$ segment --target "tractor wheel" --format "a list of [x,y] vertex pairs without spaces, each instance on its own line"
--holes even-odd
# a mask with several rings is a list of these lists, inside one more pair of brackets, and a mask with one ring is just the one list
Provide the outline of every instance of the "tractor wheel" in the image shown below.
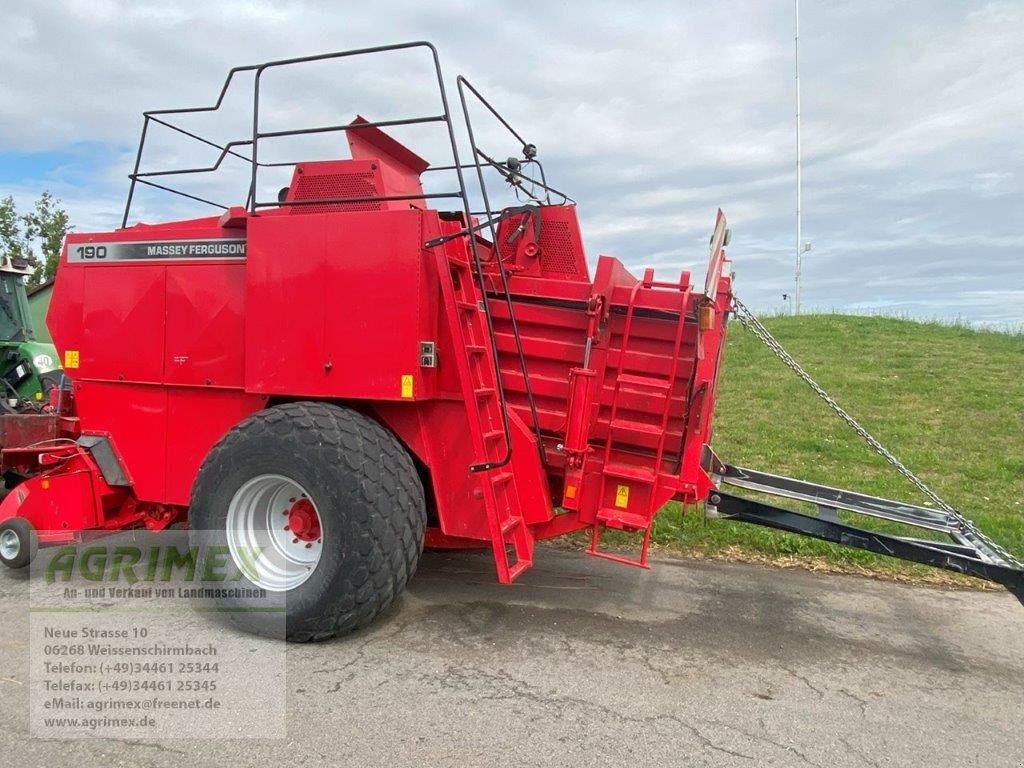
[[[270,593],[284,593],[286,639],[298,642],[323,640],[365,626],[389,606],[415,572],[423,546],[426,518],[424,492],[411,457],[391,433],[366,416],[335,405],[307,402],[281,405],[257,413],[229,431],[210,452],[200,470],[192,492],[189,525],[195,542],[227,546],[245,581]],[[231,611],[230,617],[250,624],[244,628],[260,633],[260,611]],[[245,552],[260,552],[255,561],[245,559]]]
[[0,561],[6,566],[13,569],[20,569],[30,564],[37,552],[37,538],[35,530],[30,522],[24,518],[14,517],[6,520],[0,524]]

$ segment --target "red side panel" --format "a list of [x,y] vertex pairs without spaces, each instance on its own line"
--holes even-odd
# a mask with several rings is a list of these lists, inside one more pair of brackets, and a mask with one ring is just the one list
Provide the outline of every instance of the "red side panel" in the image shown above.
[[[248,227],[248,260],[246,272],[246,303],[250,310],[244,330],[245,345],[244,382],[247,389],[258,392],[285,392],[287,384],[301,376],[288,370],[301,362],[307,379],[305,389],[323,390],[328,373],[323,356],[324,338],[322,256],[326,247],[323,216],[301,217],[302,226],[294,224],[300,217],[253,218]],[[317,306],[320,312],[308,311]]]
[[212,386],[242,387],[243,377],[245,264],[238,263],[211,265],[175,265],[166,267],[166,335],[164,369],[166,383]]
[[82,321],[84,329],[78,376],[91,378],[154,383],[162,380],[164,359],[165,269],[163,265],[90,265],[81,269],[84,274]]
[[56,273],[53,291],[47,313],[46,323],[60,360],[64,362],[64,351],[69,350],[78,350],[82,349],[85,332],[83,324],[83,301],[85,270],[81,268],[74,269],[68,268],[66,264],[62,264]]
[[[419,366],[419,341],[436,339],[437,318],[429,314],[419,211],[358,213],[259,218],[249,223],[245,343],[245,386],[248,391],[304,397],[327,397],[385,400],[418,399],[425,394],[425,370]],[[412,386],[403,388],[403,376],[413,376]]]
[[171,388],[168,393],[167,406],[167,442],[169,449],[166,473],[166,503],[187,505],[195,478],[202,463],[212,447],[229,429],[265,406],[266,398],[230,390]]
[[168,390],[161,386],[76,380],[75,405],[86,433],[106,435],[111,438],[116,452],[139,500],[161,502],[165,497],[165,471],[167,463],[167,429],[166,414]]
[[438,518],[437,524],[446,535],[470,539],[487,540],[490,536],[478,477],[467,470],[476,460],[468,434],[469,426],[466,408],[460,400],[422,402],[415,408],[399,403],[383,403],[374,406],[374,416],[391,429],[424,466],[431,468],[431,489],[425,489],[434,500],[434,511]]

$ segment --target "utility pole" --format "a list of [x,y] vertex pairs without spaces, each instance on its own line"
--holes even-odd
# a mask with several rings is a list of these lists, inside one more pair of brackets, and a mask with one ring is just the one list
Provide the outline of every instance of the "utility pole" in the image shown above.
[[794,315],[799,315],[801,307],[801,279],[803,250],[802,237],[802,170],[801,147],[801,102],[800,79],[799,40],[799,0],[794,0],[795,16],[795,84],[796,106],[796,181],[797,189],[796,222],[796,266],[795,270]]

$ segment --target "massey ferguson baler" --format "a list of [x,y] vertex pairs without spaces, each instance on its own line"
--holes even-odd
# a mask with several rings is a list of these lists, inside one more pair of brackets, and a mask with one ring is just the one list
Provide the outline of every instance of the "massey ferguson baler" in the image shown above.
[[[706,514],[752,522],[995,580],[1021,594],[1020,566],[952,508],[907,505],[722,464],[710,449],[712,417],[728,318],[734,314],[784,357],[785,353],[733,296],[725,216],[715,220],[706,275],[695,286],[688,271],[673,279],[634,275],[609,255],[587,264],[574,202],[549,184],[536,152],[463,77],[456,80],[472,155],[462,162],[436,53],[428,43],[412,43],[234,68],[213,106],[147,113],[122,228],[112,232],[68,235],[47,320],[72,386],[50,399],[60,440],[3,449],[4,470],[18,481],[0,506],[0,560],[11,566],[27,565],[38,545],[80,542],[106,532],[187,524],[199,541],[224,544],[241,567],[247,550],[260,553],[244,572],[255,587],[287,595],[287,636],[295,641],[324,638],[366,624],[392,601],[413,574],[423,547],[491,547],[499,581],[509,583],[531,566],[536,541],[578,531],[589,532],[589,554],[645,567],[652,519],[669,500],[705,507]],[[437,81],[437,111],[426,116],[269,130],[261,126],[260,89],[266,72],[310,62],[385,54],[401,49],[425,52]],[[249,167],[250,186],[235,206],[181,193],[222,209],[214,216],[156,224],[130,223],[132,198],[142,184],[173,192],[168,177],[210,173],[239,160]],[[252,135],[228,142],[214,142],[176,124],[177,116],[219,110],[229,87],[244,75],[253,81]],[[156,126],[204,143],[220,153],[209,167],[144,170],[145,138]],[[351,158],[280,163],[261,160],[268,141],[313,134],[346,135]],[[451,153],[434,167],[381,129],[434,123]],[[478,144],[470,103],[509,132],[518,154],[500,160]],[[930,540],[857,529],[839,519],[839,510],[929,530]],[[814,504],[818,512],[806,514],[726,492],[726,485]],[[601,534],[610,529],[636,534],[636,556],[607,551]],[[259,175],[284,164],[291,168],[290,184],[268,197]],[[494,205],[488,175],[516,198],[507,206]],[[424,179],[434,172],[452,180],[424,190]]]

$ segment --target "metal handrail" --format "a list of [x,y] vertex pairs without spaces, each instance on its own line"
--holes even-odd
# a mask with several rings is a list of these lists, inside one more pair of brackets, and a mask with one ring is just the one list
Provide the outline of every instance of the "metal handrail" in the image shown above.
[[[265,202],[255,200],[255,180],[259,168],[268,168],[294,166],[297,162],[261,162],[258,158],[258,140],[370,128],[443,122],[448,124],[448,137],[455,152],[454,137],[436,50],[428,41],[413,42],[321,54],[235,67],[229,71],[213,104],[203,106],[150,110],[143,113],[144,123],[130,180],[130,185],[121,226],[127,227],[137,185],[144,184],[182,197],[225,210],[230,206],[153,181],[154,178],[218,172],[229,155],[250,164],[250,185],[245,207],[252,213],[259,207],[279,206],[279,201]],[[316,126],[277,131],[258,131],[258,119],[260,78],[265,71],[276,67],[376,53],[389,52],[422,47],[430,51],[441,97],[442,114],[346,125]],[[255,72],[253,87],[253,134],[248,138],[232,140],[222,144],[184,128],[165,118],[169,116],[215,112],[220,109],[231,86],[240,73]],[[147,137],[153,122],[193,140],[218,150],[219,154],[211,165],[146,171],[140,170]],[[460,191],[431,194],[415,198],[457,198],[465,196],[465,186],[460,169],[466,166],[457,160],[457,155],[453,154],[454,165],[447,168],[458,171]],[[391,196],[341,198],[339,202],[383,202],[400,199],[414,199]],[[340,199],[297,201],[295,204],[337,203]],[[251,155],[236,150],[242,147],[252,147]]]
[[[496,262],[513,336],[532,420],[541,464],[547,467],[547,461],[535,398],[533,393],[525,355],[509,289],[507,272],[502,259],[498,258]],[[467,132],[474,158],[483,157],[493,166],[498,167],[478,148],[466,97],[467,90],[476,97],[520,143],[525,152],[529,145],[463,75],[458,75],[456,81]],[[492,209],[483,173],[482,164],[474,162],[481,196],[488,215],[487,224],[494,247],[498,247],[496,217]],[[484,285],[482,268],[478,260],[477,267],[486,310],[487,291]],[[475,257],[477,252],[476,237],[468,237]],[[545,185],[546,181],[543,175],[543,167],[538,162]],[[500,367],[498,367],[499,390],[500,386]]]

